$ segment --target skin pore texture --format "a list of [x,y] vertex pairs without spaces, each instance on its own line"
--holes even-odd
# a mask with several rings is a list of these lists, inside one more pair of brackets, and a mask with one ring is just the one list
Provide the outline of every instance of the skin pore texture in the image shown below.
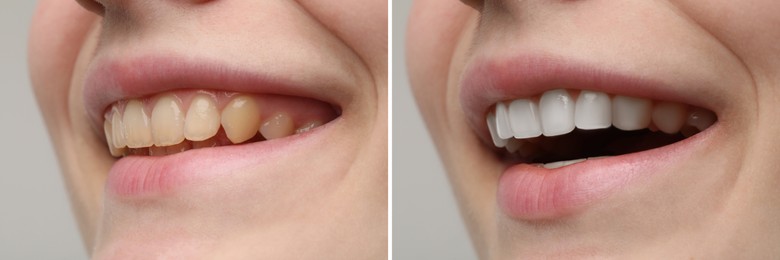
[[[408,27],[407,58],[410,78],[418,104],[443,161],[473,242],[481,259],[589,258],[606,259],[763,259],[779,256],[780,212],[780,165],[775,157],[780,150],[780,127],[775,118],[780,105],[780,29],[780,2],[767,0],[739,1],[479,1],[421,0],[414,3]],[[650,82],[644,91],[611,86],[610,90],[635,93],[646,98],[671,101],[706,108],[717,115],[717,122],[684,146],[684,157],[641,167],[653,172],[627,181],[602,197],[562,213],[529,216],[501,205],[499,185],[512,165],[500,157],[507,151],[495,148],[484,122],[490,104],[473,105],[477,93],[462,90],[477,65],[499,60],[493,68],[506,69],[514,59],[530,70],[538,63],[572,64]],[[493,101],[538,96],[543,93],[521,89]],[[578,89],[577,83],[573,83],[555,88]],[[586,169],[575,164],[568,169]]]
[[[31,81],[60,163],[85,245],[94,259],[379,259],[387,256],[387,1],[286,1],[79,1],[44,0],[39,3],[30,32],[29,53]],[[163,93],[175,93],[188,104],[196,93],[214,95],[219,110],[231,105],[236,92],[258,102],[257,108],[277,102],[294,117],[275,120],[286,126],[262,132],[267,138],[254,137],[249,143],[231,144],[222,132],[221,146],[186,151],[164,156],[112,156],[107,145],[103,115],[116,103],[135,99],[134,112],[145,106],[149,114]],[[293,136],[289,124],[313,118],[331,121]],[[330,112],[304,114],[291,106],[306,103],[305,98],[318,100],[316,107]],[[155,72],[154,66],[170,69],[177,77]],[[282,95],[299,99],[292,103],[269,95]],[[257,77],[267,84],[249,84]],[[85,85],[97,85],[85,95]],[[223,73],[209,78],[209,72]],[[116,88],[115,82],[128,82]]]

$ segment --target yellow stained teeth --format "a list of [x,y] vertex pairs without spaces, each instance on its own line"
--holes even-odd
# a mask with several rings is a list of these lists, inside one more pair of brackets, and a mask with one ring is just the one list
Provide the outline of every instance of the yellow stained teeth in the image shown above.
[[172,95],[165,95],[158,99],[153,110],[151,119],[152,131],[154,139],[154,144],[158,146],[168,146],[180,143],[184,140],[183,126],[184,124],[184,114],[182,111],[178,98]]
[[312,129],[320,126],[323,124],[319,121],[313,121],[304,124],[295,130],[295,134],[298,134],[310,131]]
[[220,115],[216,103],[212,97],[204,94],[199,94],[193,98],[187,113],[184,128],[184,135],[186,139],[193,141],[203,141],[216,135],[220,127]]
[[293,98],[281,95],[267,94],[248,95],[239,93],[204,90],[185,90],[167,92],[148,97],[142,97],[118,101],[112,105],[104,115],[103,129],[110,154],[115,157],[130,156],[164,156],[193,149],[208,148],[264,140],[280,138],[308,131],[325,123],[338,116],[333,106],[323,102],[306,98]]
[[233,143],[241,143],[250,139],[256,134],[260,126],[260,110],[254,99],[244,95],[234,97],[223,110],[221,116],[221,123],[229,140]]
[[654,106],[652,116],[654,125],[660,130],[668,134],[674,134],[680,131],[681,127],[684,125],[686,118],[686,106],[682,104],[670,102],[659,102]]
[[123,123],[125,131],[124,132],[126,136],[126,143],[129,148],[138,148],[151,146],[153,142],[149,117],[144,110],[143,103],[137,100],[131,100],[126,104],[123,116]]
[[125,137],[124,128],[119,110],[116,106],[112,108],[111,116],[112,130],[113,134],[112,135],[112,140],[114,147],[118,148],[122,148],[126,146],[126,141]]
[[118,148],[114,146],[113,139],[113,135],[112,124],[110,120],[105,120],[104,123],[104,132],[106,136],[107,144],[111,155],[116,157],[120,156],[124,154],[124,148]]
[[273,139],[284,137],[291,135],[294,131],[293,121],[287,114],[283,113],[278,113],[264,123],[260,129],[260,133],[268,140]]

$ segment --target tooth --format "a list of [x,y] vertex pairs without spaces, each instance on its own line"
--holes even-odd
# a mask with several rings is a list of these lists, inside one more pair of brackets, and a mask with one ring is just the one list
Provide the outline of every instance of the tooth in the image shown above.
[[687,119],[687,124],[696,127],[699,131],[703,131],[715,123],[716,119],[716,115],[711,111],[699,108],[694,108],[689,115]]
[[112,140],[114,147],[118,148],[122,148],[126,146],[126,142],[123,123],[117,106],[113,106],[111,114],[111,118],[113,134],[112,135]]
[[111,155],[115,157],[119,157],[123,155],[124,154],[125,150],[124,148],[116,148],[113,143],[113,136],[112,123],[108,120],[104,120],[104,133],[105,133],[108,146]]
[[521,140],[520,140],[512,138],[510,139],[509,139],[506,145],[507,152],[514,153],[519,150],[522,146]]
[[575,126],[580,129],[588,130],[597,129],[609,128],[612,123],[611,101],[608,95],[601,92],[588,91],[582,90],[576,102],[575,117]]
[[540,136],[542,133],[539,118],[538,105],[533,101],[525,99],[518,99],[511,102],[508,108],[509,118],[509,123],[515,138],[530,138]]
[[234,143],[240,143],[250,139],[257,133],[260,126],[260,112],[258,106],[253,98],[245,96],[237,96],[231,100],[222,112],[221,117],[221,123],[229,140]]
[[149,117],[144,110],[144,104],[138,100],[131,100],[126,104],[122,121],[124,126],[126,138],[126,143],[129,148],[149,147],[153,144],[153,140],[151,130]]
[[546,136],[554,136],[566,134],[572,131],[575,127],[574,120],[574,114],[575,104],[566,90],[560,89],[546,91],[541,97],[539,105],[541,117],[541,122],[543,134]]
[[628,131],[643,129],[647,127],[651,123],[652,102],[647,99],[622,96],[615,96],[612,102],[612,124],[617,128],[621,130]]
[[587,160],[594,160],[606,158],[613,157],[611,156],[598,156],[596,157],[588,157]]
[[496,106],[496,123],[497,125],[496,130],[500,138],[504,139],[511,138],[513,135],[512,130],[509,124],[509,118],[507,106],[504,102],[499,102]]
[[313,121],[304,124],[297,129],[295,130],[295,134],[298,134],[310,131],[312,129],[322,125],[323,124],[319,121]]
[[501,148],[506,146],[507,142],[507,140],[499,137],[496,130],[497,125],[495,113],[491,111],[487,116],[487,125],[493,142],[495,146]]
[[291,120],[290,116],[284,113],[278,113],[270,119],[263,123],[259,130],[263,137],[268,140],[289,136],[294,133],[292,118]]
[[685,113],[686,107],[682,104],[670,102],[660,102],[654,105],[652,115],[652,119],[655,126],[660,130],[668,134],[674,134],[678,133],[685,122]]
[[212,97],[204,94],[199,94],[194,97],[188,110],[184,125],[184,137],[189,140],[194,141],[202,141],[214,136],[218,132],[220,125],[220,115],[215,102]]
[[156,103],[152,113],[151,119],[152,132],[154,140],[154,144],[158,146],[168,146],[180,143],[184,140],[183,128],[184,122],[184,117],[179,100],[174,95],[166,95],[159,98]]
[[544,164],[543,167],[547,169],[554,169],[570,165],[586,161],[586,159],[582,158],[584,159],[576,159],[567,161],[563,161],[548,163]]

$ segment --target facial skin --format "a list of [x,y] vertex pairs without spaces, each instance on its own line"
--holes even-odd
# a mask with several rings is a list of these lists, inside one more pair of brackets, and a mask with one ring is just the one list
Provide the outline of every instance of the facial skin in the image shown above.
[[[443,160],[471,235],[481,259],[575,258],[658,259],[696,259],[771,258],[780,255],[776,242],[779,236],[780,168],[775,155],[780,149],[780,126],[775,119],[780,97],[780,31],[773,29],[780,26],[780,3],[766,0],[740,1],[479,1],[426,0],[415,2],[409,23],[407,57],[412,86],[420,108]],[[566,215],[540,220],[514,218],[502,211],[497,198],[499,178],[507,167],[490,141],[484,121],[469,121],[467,113],[482,115],[488,111],[465,111],[461,92],[464,74],[476,62],[487,59],[526,57],[530,55],[582,63],[660,82],[682,99],[706,97],[719,122],[710,128],[706,149],[698,148],[689,156],[588,206]]]
[[[387,253],[387,3],[383,1],[340,1],[338,5],[328,1],[103,1],[99,2],[45,0],[40,2],[34,18],[29,45],[30,71],[34,89],[58,156],[85,245],[95,259],[153,259],[162,257],[180,259],[287,259],[291,258],[360,259],[383,259]],[[254,73],[265,73],[302,78],[303,85],[333,90],[308,81],[307,75],[328,75],[349,98],[339,104],[341,115],[316,133],[277,142],[291,152],[268,159],[248,156],[240,158],[251,162],[242,164],[230,160],[201,166],[213,177],[207,184],[177,186],[160,195],[138,198],[126,198],[107,191],[106,182],[117,158],[110,156],[102,130],[102,122],[95,122],[87,114],[84,87],[89,68],[102,59],[119,60],[163,53],[214,60]],[[197,152],[218,147],[187,151],[176,156],[197,158]],[[260,142],[251,144],[260,152],[269,149]]]

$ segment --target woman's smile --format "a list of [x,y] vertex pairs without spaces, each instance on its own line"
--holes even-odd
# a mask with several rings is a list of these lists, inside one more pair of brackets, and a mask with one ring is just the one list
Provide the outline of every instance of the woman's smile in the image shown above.
[[[47,1],[41,1],[31,32],[30,71],[42,111],[48,123],[86,245],[94,259],[272,259],[303,258],[364,259],[387,255],[387,77],[386,32],[387,1],[345,2],[335,5],[326,1],[287,2],[267,1]],[[351,250],[354,244],[365,250]]]
[[632,182],[654,174],[662,168],[671,168],[676,158],[690,158],[692,153],[711,145],[713,133],[695,134],[715,127],[711,130],[717,132],[717,114],[702,107],[723,108],[715,99],[696,94],[696,88],[677,88],[665,86],[675,82],[628,75],[602,68],[593,67],[560,57],[555,58],[529,55],[520,55],[513,58],[502,58],[494,60],[474,59],[464,73],[460,95],[461,104],[470,124],[486,145],[495,147],[497,160],[507,167],[499,180],[497,199],[502,210],[509,216],[531,220],[560,218],[581,210],[623,188],[630,188]]

